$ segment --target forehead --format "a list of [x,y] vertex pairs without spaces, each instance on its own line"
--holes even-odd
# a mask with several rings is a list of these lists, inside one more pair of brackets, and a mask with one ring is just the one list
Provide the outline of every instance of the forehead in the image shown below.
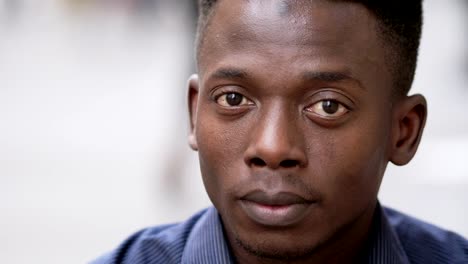
[[283,0],[220,0],[215,7],[215,11],[204,32],[203,40],[199,50],[198,59],[199,72],[202,76],[205,71],[229,61],[238,63],[265,60],[271,61],[271,65],[286,66],[291,69],[304,66],[340,67],[345,68],[355,74],[364,74],[379,70],[383,72],[387,71],[384,58],[385,52],[377,32],[377,22],[373,16],[365,7],[359,4],[342,1],[308,0],[287,1]]

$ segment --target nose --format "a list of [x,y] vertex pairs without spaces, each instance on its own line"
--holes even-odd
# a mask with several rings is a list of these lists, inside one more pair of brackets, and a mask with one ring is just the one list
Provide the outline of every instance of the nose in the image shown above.
[[250,167],[267,167],[271,169],[300,167],[305,167],[307,164],[307,156],[305,150],[305,145],[303,141],[303,136],[297,124],[298,117],[294,117],[293,111],[289,111],[284,107],[278,106],[264,111],[267,112],[261,116],[250,134],[250,141],[247,149],[245,153],[244,161]]

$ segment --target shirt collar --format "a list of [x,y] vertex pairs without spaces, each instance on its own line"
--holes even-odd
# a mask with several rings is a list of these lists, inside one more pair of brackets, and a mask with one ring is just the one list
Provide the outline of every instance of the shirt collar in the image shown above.
[[[214,207],[210,207],[194,226],[187,240],[187,243],[182,256],[181,264],[207,263],[231,264],[235,262],[231,254],[225,238],[221,221],[217,211]],[[365,252],[365,263],[374,264],[410,264],[408,258],[395,231],[390,224],[385,213],[378,202],[376,209],[368,243]]]
[[217,211],[214,207],[210,207],[194,226],[191,233],[187,239],[187,243],[182,256],[181,264],[206,263],[230,264],[234,263],[232,256],[231,256],[227,242],[224,236],[222,224]]
[[364,263],[375,264],[410,264],[409,260],[394,229],[390,224],[386,215],[379,202],[377,204],[373,222],[367,247],[365,253],[364,258],[367,259]]

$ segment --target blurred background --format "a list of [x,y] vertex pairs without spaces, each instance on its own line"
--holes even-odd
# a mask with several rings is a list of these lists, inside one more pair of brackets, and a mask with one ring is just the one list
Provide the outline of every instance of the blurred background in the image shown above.
[[[192,47],[195,25],[195,0],[0,0],[0,254],[3,263],[85,263],[116,246],[130,234],[146,226],[182,220],[210,204],[201,183],[196,153],[190,151],[186,142],[187,122],[185,99],[185,81],[194,68]],[[429,103],[429,118],[420,150],[411,164],[404,167],[389,166],[379,198],[385,204],[464,235],[468,236],[468,120],[466,104],[468,96],[468,2],[464,0],[441,1],[425,0],[425,20],[419,64],[413,91],[425,94]]]

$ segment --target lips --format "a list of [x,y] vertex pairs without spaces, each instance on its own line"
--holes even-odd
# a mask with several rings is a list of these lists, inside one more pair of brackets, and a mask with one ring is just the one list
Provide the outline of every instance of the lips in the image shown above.
[[310,209],[316,202],[313,200],[309,200],[299,195],[288,192],[283,192],[269,193],[262,191],[254,191],[244,196],[239,200],[241,207],[249,218],[258,224],[269,226],[283,227],[295,224],[301,221],[306,216]]

